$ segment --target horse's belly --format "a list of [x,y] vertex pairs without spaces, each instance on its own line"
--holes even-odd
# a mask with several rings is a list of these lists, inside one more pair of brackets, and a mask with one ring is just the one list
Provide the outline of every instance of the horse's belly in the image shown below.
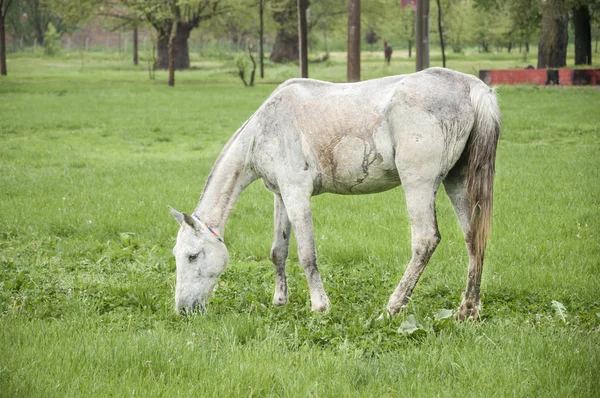
[[401,184],[396,167],[391,143],[378,141],[376,135],[373,140],[355,136],[345,136],[333,145],[321,152],[319,158],[320,174],[317,178],[316,184],[318,192],[325,192],[341,194],[363,194],[380,192],[391,189]]

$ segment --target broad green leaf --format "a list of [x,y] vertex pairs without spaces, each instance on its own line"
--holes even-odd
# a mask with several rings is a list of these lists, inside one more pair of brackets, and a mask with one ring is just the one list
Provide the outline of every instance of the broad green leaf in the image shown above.
[[398,333],[404,334],[408,334],[409,335],[420,329],[421,329],[417,323],[416,319],[414,315],[409,315],[405,321],[401,323],[401,324],[398,330]]
[[453,311],[448,309],[441,309],[435,314],[434,319],[439,321],[440,320],[451,318],[453,314]]

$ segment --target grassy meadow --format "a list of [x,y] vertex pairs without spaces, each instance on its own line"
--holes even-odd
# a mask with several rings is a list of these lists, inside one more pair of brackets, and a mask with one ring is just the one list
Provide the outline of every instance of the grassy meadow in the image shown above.
[[[194,209],[211,166],[228,139],[283,79],[297,75],[296,65],[268,66],[266,83],[245,89],[235,74],[232,59],[195,59],[192,71],[177,73],[175,89],[165,86],[166,74],[160,72],[150,81],[143,65],[134,67],[122,56],[87,54],[82,69],[78,53],[53,59],[20,55],[9,57],[9,76],[0,78],[0,397],[166,396],[271,397],[428,397],[439,396],[508,397],[600,397],[600,91],[596,88],[531,87],[498,87],[504,124],[498,151],[494,221],[483,274],[481,321],[457,323],[448,314],[458,308],[466,280],[467,258],[459,225],[443,189],[438,196],[438,220],[443,238],[414,292],[408,313],[391,319],[381,314],[410,257],[410,227],[401,188],[376,195],[314,197],[313,208],[319,267],[333,307],[329,314],[311,314],[306,280],[292,248],[288,268],[290,303],[284,308],[271,307],[275,273],[268,257],[272,236],[272,197],[258,181],[241,195],[225,231],[231,261],[211,299],[206,316],[178,317],[174,312],[175,263],[171,253],[178,227],[166,205],[188,212]],[[452,57],[449,66],[471,74],[481,67],[523,67],[520,54]],[[401,60],[389,67],[367,53],[363,62],[363,79],[413,70],[413,60]],[[335,54],[329,62],[310,65],[311,77],[343,82],[346,64]]]

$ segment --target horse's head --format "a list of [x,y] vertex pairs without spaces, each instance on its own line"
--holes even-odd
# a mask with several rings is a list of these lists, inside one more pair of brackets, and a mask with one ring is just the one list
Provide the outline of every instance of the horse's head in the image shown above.
[[176,244],[173,251],[176,261],[176,277],[175,308],[177,312],[182,313],[199,311],[204,312],[207,301],[219,277],[226,267],[228,260],[228,253],[224,244],[209,228],[196,218],[184,213],[180,213],[170,207],[171,212],[180,225]]

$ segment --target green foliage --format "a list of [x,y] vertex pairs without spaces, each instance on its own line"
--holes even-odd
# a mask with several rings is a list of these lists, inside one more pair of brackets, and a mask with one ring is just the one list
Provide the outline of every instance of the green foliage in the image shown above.
[[249,59],[246,55],[242,53],[243,54],[238,54],[235,59],[235,63],[239,73],[245,73],[245,72],[250,64],[250,60]]
[[469,43],[472,39],[470,36],[470,30],[473,29],[472,24],[472,10],[469,2],[465,1],[454,2],[452,1],[443,1],[442,3],[443,22],[444,38],[454,53],[461,53],[465,44]]
[[250,60],[246,54],[242,53],[236,56],[235,61],[236,67],[240,78],[244,84],[244,86],[248,86],[248,84],[246,80],[246,72],[248,68],[250,65]]
[[60,42],[61,35],[57,32],[53,24],[50,23],[44,35],[45,50],[45,54],[50,56],[57,55],[61,49]]
[[[64,32],[72,32],[98,15],[102,6],[107,6],[110,4],[102,0],[46,0],[45,5],[57,18],[59,18],[64,27]],[[119,7],[122,7],[126,4],[119,4]]]

